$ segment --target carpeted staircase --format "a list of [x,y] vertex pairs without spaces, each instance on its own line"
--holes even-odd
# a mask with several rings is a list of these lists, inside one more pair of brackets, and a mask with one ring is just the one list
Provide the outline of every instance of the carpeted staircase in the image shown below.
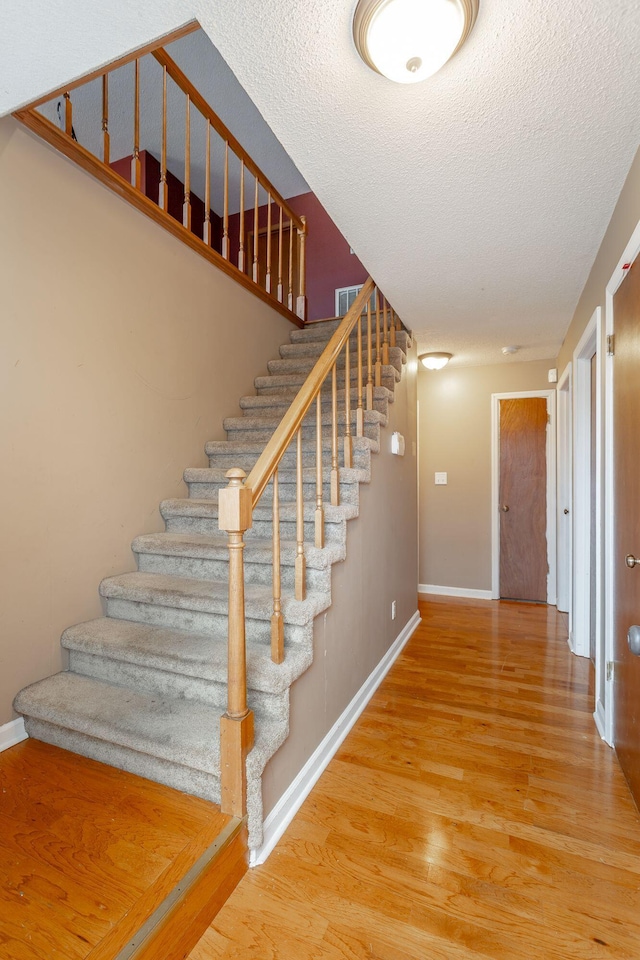
[[[226,707],[228,554],[225,534],[218,529],[217,497],[230,467],[241,467],[248,473],[339,322],[329,321],[292,332],[290,343],[280,347],[280,358],[268,363],[269,375],[256,378],[256,395],[240,399],[243,416],[225,419],[228,440],[207,443],[210,468],[188,468],[184,475],[190,498],[166,500],[160,506],[167,532],[139,536],[132,544],[139,571],[105,579],[100,586],[107,616],[68,628],[60,641],[69,654],[70,669],[25,688],[15,697],[15,711],[24,715],[28,735],[219,803],[219,722]],[[272,612],[271,484],[255,510],[253,526],[247,531],[245,552],[248,698],[255,715],[255,745],[247,759],[249,845],[257,849],[262,839],[261,775],[267,762],[289,734],[289,687],[311,664],[313,657],[313,618],[331,605],[331,566],[347,555],[347,521],[358,515],[359,485],[371,479],[371,454],[380,450],[380,435],[406,357],[407,335],[403,330],[390,350],[390,365],[382,367],[382,386],[374,390],[374,409],[365,413],[365,437],[353,439],[353,468],[340,471],[340,506],[329,505],[330,431],[330,393],[323,394],[324,428],[326,546],[319,550],[313,545],[315,506],[315,411],[303,427],[307,600],[293,600],[295,544],[295,450],[287,451],[280,468],[283,610],[285,625],[285,662],[278,666],[270,660],[270,620]],[[355,374],[351,371],[352,425],[355,434]],[[338,372],[340,407],[344,408],[344,368]]]

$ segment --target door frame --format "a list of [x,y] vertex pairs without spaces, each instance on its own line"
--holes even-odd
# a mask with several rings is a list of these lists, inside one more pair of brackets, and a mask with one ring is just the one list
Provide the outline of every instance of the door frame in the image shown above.
[[500,599],[500,523],[499,500],[499,402],[504,399],[546,398],[547,404],[547,411],[549,418],[546,440],[546,467],[547,479],[546,486],[547,522],[546,526],[548,574],[547,579],[547,603],[555,605],[556,599],[556,390],[548,390],[528,391],[491,394],[491,454],[492,458],[491,495],[492,534],[491,539],[492,565],[492,584],[491,593],[492,599]]
[[[572,363],[570,361],[561,374],[557,386],[557,574],[557,604],[565,607],[568,615],[568,637],[569,645],[572,631],[573,554],[573,407]],[[564,523],[563,509],[569,509],[568,523]]]
[[[594,713],[595,722],[600,735],[610,746],[614,745],[615,700],[612,670],[607,669],[608,664],[614,665],[614,633],[615,629],[614,588],[614,512],[613,491],[614,487],[613,424],[613,355],[606,351],[604,365],[604,516],[606,520],[604,531],[604,628],[600,651],[596,658],[596,705]],[[626,274],[625,265],[633,263],[640,254],[640,221],[636,226],[605,289],[605,336],[612,336],[615,331],[613,299]],[[600,689],[604,691],[604,703],[599,696]]]
[[[602,574],[601,447],[601,425],[602,415],[601,392],[601,307],[597,306],[573,353],[573,445],[573,568],[572,627],[570,635],[570,648],[575,655],[590,657],[591,580],[590,576],[591,508],[592,496],[595,496],[595,566],[596,671],[601,636],[602,604],[601,578]],[[591,359],[595,354],[596,360],[596,468],[595,491],[591,491]]]

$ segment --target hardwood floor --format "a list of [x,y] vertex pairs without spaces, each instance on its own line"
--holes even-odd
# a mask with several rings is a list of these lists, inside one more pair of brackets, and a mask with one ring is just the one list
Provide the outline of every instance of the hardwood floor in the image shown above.
[[640,957],[640,820],[613,753],[600,739],[593,724],[589,661],[572,656],[566,643],[566,619],[547,606],[434,598],[420,604],[423,622],[266,864],[248,872],[191,954],[189,960],[311,960],[409,960],[595,960]]
[[[224,830],[223,872],[213,875],[216,860],[212,858],[184,897],[151,932],[136,957],[168,960],[186,952],[175,953],[176,931],[185,944],[184,929],[194,932],[189,949],[246,870],[246,836],[215,805],[31,739],[0,753],[0,960],[114,960],[203,854],[222,845],[218,839]],[[163,944],[162,952],[148,952],[156,942]]]

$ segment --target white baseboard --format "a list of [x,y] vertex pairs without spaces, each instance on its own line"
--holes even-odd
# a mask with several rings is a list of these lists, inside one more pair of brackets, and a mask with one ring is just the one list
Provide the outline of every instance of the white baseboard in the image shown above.
[[614,745],[609,742],[606,731],[607,727],[605,714],[602,702],[598,701],[596,705],[596,709],[593,715],[597,730],[602,740],[610,746]]
[[465,598],[476,599],[489,600],[493,599],[492,590],[484,590],[444,586],[428,584],[418,584],[418,594],[425,594]]
[[0,727],[0,752],[9,748],[26,739],[28,735],[25,729],[24,718],[20,717],[1,726]]
[[262,847],[250,851],[250,866],[254,867],[265,861],[332,758],[340,746],[421,621],[420,613],[416,611],[383,657],[377,665],[292,783],[278,801],[265,820]]

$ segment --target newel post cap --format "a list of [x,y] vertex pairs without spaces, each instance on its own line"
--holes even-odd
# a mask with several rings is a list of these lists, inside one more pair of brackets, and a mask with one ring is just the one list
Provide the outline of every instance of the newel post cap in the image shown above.
[[219,518],[219,529],[235,533],[241,533],[252,526],[252,490],[244,485],[246,474],[242,468],[231,468],[225,475],[229,481],[229,485],[221,489],[218,496]]

